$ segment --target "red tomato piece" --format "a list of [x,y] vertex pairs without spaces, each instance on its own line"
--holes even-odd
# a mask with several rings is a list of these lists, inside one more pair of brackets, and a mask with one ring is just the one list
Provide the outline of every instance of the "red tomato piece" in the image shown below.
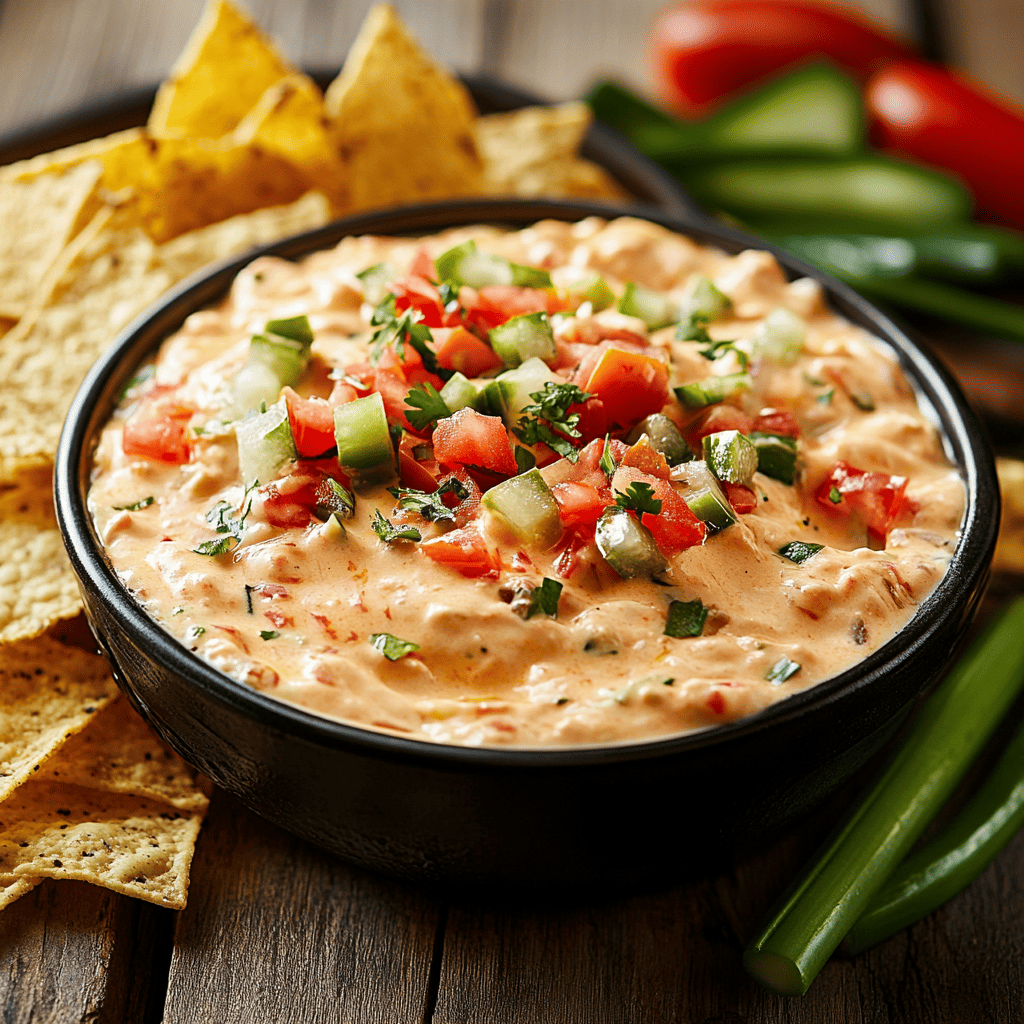
[[668,369],[664,362],[647,355],[616,348],[608,348],[603,352],[583,388],[603,402],[606,419],[609,424],[624,427],[633,425],[648,415],[660,411],[668,399]]
[[878,472],[865,472],[840,460],[818,489],[815,496],[820,504],[834,514],[842,515],[855,514],[861,518],[873,538],[884,542],[887,533],[907,508],[906,491],[907,481],[905,477]]
[[754,511],[757,507],[757,498],[755,492],[750,488],[744,485],[722,481],[721,485],[728,500],[737,514],[746,514]]
[[581,437],[574,442],[590,442],[596,439],[603,439],[608,432],[608,421],[603,401],[595,397],[581,404],[577,403],[569,407],[568,413],[580,415],[576,428]]
[[434,262],[425,246],[421,246],[418,250],[412,262],[410,269],[410,274],[432,281],[437,280],[437,274]]
[[567,481],[553,485],[552,493],[558,505],[560,519],[564,527],[573,527],[581,524],[594,525],[604,511],[612,502],[607,492],[603,496],[599,489],[589,483],[572,481]]
[[691,510],[669,481],[624,464],[617,470],[613,479],[613,485],[616,490],[625,491],[631,483],[640,482],[648,484],[653,489],[653,497],[662,503],[659,514],[645,512],[640,517],[642,524],[649,529],[662,553],[670,557],[691,546],[702,544],[707,534],[706,526]]
[[432,493],[437,489],[438,482],[428,470],[415,459],[404,451],[399,451],[399,474],[401,483],[404,487]]
[[518,472],[513,449],[503,422],[500,417],[486,416],[466,407],[452,416],[438,421],[433,433],[434,454],[438,461],[449,466],[463,465],[477,467],[489,472],[509,476]]
[[735,430],[748,435],[753,429],[753,420],[747,414],[731,405],[718,404],[706,411],[686,432],[687,441],[699,452],[703,437],[720,431]]
[[182,417],[168,416],[160,418],[141,418],[137,415],[129,418],[125,424],[122,437],[122,448],[125,455],[142,457],[155,461],[173,464],[184,464],[189,462],[191,455],[191,446]]
[[689,116],[705,113],[717,103],[790,66],[826,57],[863,81],[885,65],[914,56],[909,46],[849,10],[804,0],[691,0],[668,8],[653,25],[650,41],[650,63],[661,97],[670,106]]
[[661,479],[667,480],[670,475],[670,469],[664,455],[653,447],[643,436],[640,441],[628,448],[620,461],[620,465],[627,467],[634,467]]
[[965,77],[938,66],[906,61],[883,69],[869,83],[865,97],[872,124],[872,138],[885,149],[955,174],[969,186],[982,210],[1003,223],[1024,230],[1024,112],[1011,107]]
[[478,378],[490,371],[502,367],[504,362],[489,345],[463,327],[458,327],[437,351],[438,364],[445,369],[456,370],[471,379]]
[[314,510],[318,504],[331,504],[331,493],[327,480],[329,476],[348,488],[348,478],[333,459],[297,460],[289,474],[273,483],[261,487],[258,492],[258,499],[253,508],[255,516],[278,528],[304,528],[314,521]]
[[425,541],[418,546],[425,556],[437,562],[448,566],[466,577],[496,576],[500,570],[501,563],[497,553],[489,550],[483,537],[478,530],[468,527],[458,528],[440,536]]
[[765,408],[754,419],[749,432],[759,432],[796,438],[801,437],[801,430],[793,414],[785,410]]
[[412,307],[422,314],[422,323],[431,328],[438,328],[444,326],[445,314],[444,306],[437,288],[426,278],[413,273],[407,278],[394,286],[396,313],[400,314]]
[[287,405],[290,424],[297,452],[301,457],[314,458],[321,455],[335,447],[333,408],[328,402],[319,398],[303,399],[291,388],[286,386],[281,390]]
[[407,408],[405,399],[411,387],[399,368],[388,369],[378,366],[373,377],[373,390],[381,394],[388,423],[398,423],[406,430],[416,433],[406,418],[405,413]]

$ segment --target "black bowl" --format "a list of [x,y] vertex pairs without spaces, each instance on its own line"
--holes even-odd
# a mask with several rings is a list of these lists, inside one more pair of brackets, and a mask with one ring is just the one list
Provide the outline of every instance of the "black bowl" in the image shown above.
[[[948,455],[962,471],[969,499],[962,535],[947,573],[904,630],[854,668],[745,720],[698,733],[629,744],[569,749],[486,749],[445,746],[362,730],[279,702],[223,675],[182,646],[145,613],[111,569],[85,507],[91,456],[96,439],[132,371],[189,313],[220,298],[251,254],[187,282],[128,328],[91,372],[70,409],[55,470],[58,519],[96,637],[110,657],[119,683],[147,719],[186,759],[261,815],[358,864],[415,879],[479,883],[575,885],[643,885],[678,872],[684,864],[740,840],[762,837],[822,802],[890,737],[922,691],[947,664],[977,609],[1000,519],[995,470],[982,431],[949,374],[858,295],[786,255],[775,253],[788,274],[822,279],[834,309],[886,341],[943,429]],[[358,216],[259,250],[291,259],[330,245],[346,234],[417,234],[460,224],[495,222],[519,227],[545,217],[572,219],[610,213],[601,205],[544,201],[466,201]],[[651,220],[727,251],[740,251],[750,240],[738,231],[654,215]]]

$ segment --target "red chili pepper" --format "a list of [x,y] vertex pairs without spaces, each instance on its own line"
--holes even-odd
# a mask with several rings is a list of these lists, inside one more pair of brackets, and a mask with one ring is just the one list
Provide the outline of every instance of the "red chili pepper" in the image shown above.
[[1010,226],[1024,230],[1024,113],[1001,101],[964,77],[940,67],[917,62],[903,62],[884,69],[872,78],[866,90],[866,103],[871,119],[874,142],[892,152],[947,170],[960,177],[973,192],[981,211]]

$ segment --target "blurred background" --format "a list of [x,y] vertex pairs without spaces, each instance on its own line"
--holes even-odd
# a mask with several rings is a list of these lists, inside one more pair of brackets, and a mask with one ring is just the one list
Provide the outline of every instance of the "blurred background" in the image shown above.
[[[26,127],[42,117],[160,80],[170,68],[203,10],[204,0],[0,0],[0,136]],[[580,96],[594,79],[609,74],[638,89],[651,90],[644,45],[652,22],[666,4],[661,0],[398,0],[393,4],[431,54],[455,69],[466,71],[483,70],[555,100]],[[861,0],[840,5],[864,13],[887,27],[918,41],[927,52],[967,71],[1010,98],[1024,105],[1024,2],[1020,0]],[[340,65],[371,2],[366,0],[249,0],[247,6],[293,61],[313,68]]]

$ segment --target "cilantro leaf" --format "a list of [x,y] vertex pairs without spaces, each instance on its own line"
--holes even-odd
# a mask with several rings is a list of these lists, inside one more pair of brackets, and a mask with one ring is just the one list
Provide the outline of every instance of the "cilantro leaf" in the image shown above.
[[369,640],[372,646],[390,661],[395,661],[407,655],[420,650],[420,645],[412,642],[403,640],[391,634],[385,633],[377,633],[370,636]]
[[559,383],[547,381],[542,391],[529,393],[536,403],[523,407],[518,427],[513,431],[524,444],[531,445],[543,442],[559,454],[575,462],[579,452],[568,438],[581,438],[577,426],[580,418],[578,413],[569,414],[568,410],[572,405],[585,402],[593,396],[572,383]]
[[238,544],[238,538],[231,536],[226,536],[218,539],[205,541],[201,542],[197,548],[193,549],[194,553],[209,556],[218,556],[226,553],[232,550]]
[[315,516],[322,521],[327,521],[332,515],[341,518],[351,518],[355,511],[355,498],[352,492],[334,478],[327,477],[318,485],[316,493],[317,502],[313,510]]
[[614,474],[617,468],[610,443],[610,434],[606,434],[602,454],[599,464],[606,477],[610,480]]
[[528,619],[538,614],[557,618],[560,595],[563,588],[563,584],[546,576],[538,587],[534,588],[530,596],[529,606],[524,617]]
[[273,630],[260,630],[260,637],[265,641],[276,639],[281,635],[279,631]]
[[122,506],[113,506],[113,509],[119,511],[138,511],[152,505],[155,500],[153,496],[148,496],[133,503]]
[[694,637],[702,634],[708,612],[699,598],[689,602],[671,601],[663,634],[677,638]]
[[437,420],[452,416],[451,411],[435,387],[428,381],[413,387],[406,396],[405,401],[406,405],[405,414],[408,421],[419,432],[435,425]]
[[408,525],[396,525],[382,515],[379,510],[375,510],[371,525],[374,531],[380,539],[386,543],[391,543],[397,540],[408,540],[416,542],[422,540],[422,535],[416,527]]
[[823,549],[823,545],[811,542],[794,541],[786,544],[779,548],[777,553],[789,560],[799,564],[805,561]]
[[[217,534],[226,535],[218,539],[201,542],[197,548],[192,550],[196,553],[209,556],[216,556],[227,553],[240,543],[246,519],[252,508],[252,498],[250,497],[244,509],[235,516],[233,510],[234,506],[226,501],[220,501],[208,512],[205,518],[213,527]],[[257,482],[246,490],[243,500],[255,486],[259,486]]]
[[620,492],[616,495],[615,502],[618,507],[630,511],[634,511],[639,514],[648,513],[659,515],[662,509],[662,501],[654,497],[653,487],[648,483],[641,481],[633,481],[624,492]]
[[388,489],[389,493],[396,498],[400,509],[410,509],[418,513],[431,522],[446,520],[455,521],[454,510],[445,505],[442,499],[445,494],[452,493],[460,502],[469,496],[469,490],[461,480],[453,476],[443,481],[435,492],[431,493],[410,488],[394,487]]
[[205,626],[196,625],[189,628],[189,639],[196,639],[206,632]]
[[520,474],[527,472],[536,466],[536,458],[532,452],[527,448],[521,445],[514,445],[514,454],[517,467],[517,473]]
[[422,313],[411,307],[400,315],[396,312],[394,295],[389,293],[375,309],[370,323],[378,328],[373,337],[370,352],[370,363],[376,366],[387,347],[393,345],[396,355],[403,360],[405,356],[405,346],[407,342],[420,355],[425,370],[446,379],[452,375],[453,371],[440,367],[435,353],[428,343],[434,339],[428,326],[421,323]]

